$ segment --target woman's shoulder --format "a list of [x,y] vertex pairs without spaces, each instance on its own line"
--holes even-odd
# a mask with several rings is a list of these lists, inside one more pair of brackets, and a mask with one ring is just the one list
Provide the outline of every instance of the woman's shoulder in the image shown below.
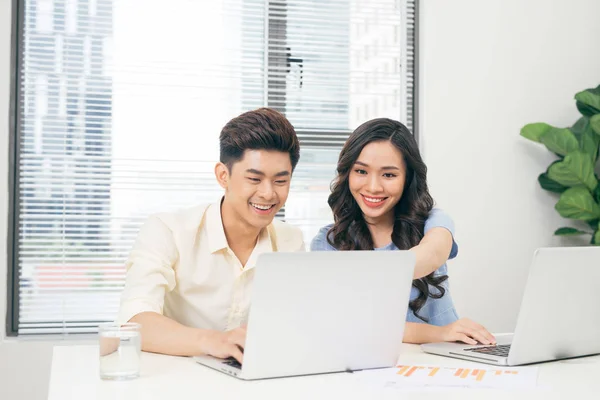
[[319,229],[316,235],[312,240],[310,246],[310,251],[336,251],[337,249],[330,245],[327,239],[328,234],[329,230],[333,227],[333,224],[329,224]]

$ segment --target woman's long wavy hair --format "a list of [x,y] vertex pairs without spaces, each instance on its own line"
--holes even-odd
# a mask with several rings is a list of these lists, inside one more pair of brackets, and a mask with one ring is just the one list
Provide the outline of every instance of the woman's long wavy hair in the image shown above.
[[[397,148],[403,156],[406,170],[406,176],[404,188],[401,198],[394,208],[395,219],[392,236],[392,241],[398,249],[405,250],[418,245],[424,235],[424,226],[434,202],[428,191],[426,179],[427,168],[421,157],[416,141],[408,129],[400,122],[385,118],[378,118],[363,123],[349,137],[340,153],[337,168],[337,175],[331,186],[332,192],[328,198],[328,202],[333,212],[335,222],[327,235],[328,242],[338,250],[374,250],[373,240],[362,212],[349,188],[349,177],[354,165],[365,146],[370,143],[380,141],[387,141]],[[410,302],[409,306],[415,316],[428,323],[427,319],[419,315],[419,311],[424,305],[428,297],[440,298],[445,294],[445,290],[441,285],[448,277],[447,275],[437,276],[432,273],[421,279],[413,280],[413,285],[419,292],[419,296]],[[431,291],[430,286],[434,287],[437,293]]]

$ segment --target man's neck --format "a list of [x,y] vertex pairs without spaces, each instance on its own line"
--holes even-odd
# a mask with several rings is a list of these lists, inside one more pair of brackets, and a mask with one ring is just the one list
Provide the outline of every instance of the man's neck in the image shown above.
[[234,209],[230,207],[225,199],[221,204],[221,218],[224,231],[228,244],[243,265],[245,264],[256,244],[261,231],[261,230],[248,224],[236,213]]

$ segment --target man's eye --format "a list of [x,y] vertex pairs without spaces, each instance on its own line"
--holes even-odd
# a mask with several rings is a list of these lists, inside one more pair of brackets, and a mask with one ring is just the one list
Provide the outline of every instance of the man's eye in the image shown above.
[[279,180],[274,182],[277,184],[286,184],[287,182],[287,180]]
[[256,178],[248,177],[249,180],[253,182],[260,182],[260,179]]

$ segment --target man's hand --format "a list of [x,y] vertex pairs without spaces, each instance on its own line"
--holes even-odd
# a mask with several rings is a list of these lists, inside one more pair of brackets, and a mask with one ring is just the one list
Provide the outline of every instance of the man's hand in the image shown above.
[[246,332],[246,327],[240,327],[227,332],[213,331],[206,331],[202,339],[201,346],[201,351],[205,354],[224,359],[233,356],[238,362],[243,363],[243,350],[245,346]]
[[492,344],[496,344],[496,338],[489,332],[483,326],[465,318],[462,318],[455,322],[442,327],[442,341],[452,342],[453,341],[460,341],[471,345],[475,345],[479,343],[487,345]]

